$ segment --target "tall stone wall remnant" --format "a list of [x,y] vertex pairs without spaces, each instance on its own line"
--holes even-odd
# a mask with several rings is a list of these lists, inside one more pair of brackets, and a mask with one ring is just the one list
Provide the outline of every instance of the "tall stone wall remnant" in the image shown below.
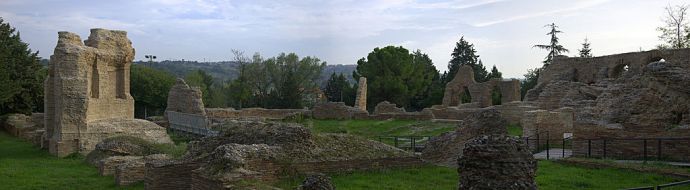
[[454,107],[462,104],[462,96],[466,96],[468,92],[472,103],[478,104],[481,108],[493,105],[491,97],[491,92],[496,88],[498,88],[501,94],[501,103],[507,103],[521,100],[519,81],[515,79],[504,81],[500,79],[492,79],[486,82],[478,83],[474,80],[474,75],[472,67],[464,65],[457,72],[453,80],[446,84],[442,105],[446,107]]
[[364,77],[360,77],[359,79],[357,93],[355,104],[355,107],[361,110],[366,111],[367,111],[367,79]]
[[491,135],[487,136],[482,136],[471,140],[464,146],[462,155],[458,160],[459,190],[474,189],[502,189],[511,190],[538,189],[535,180],[537,163],[530,151],[521,139],[502,135]]
[[463,154],[462,150],[465,144],[470,140],[483,135],[506,135],[507,131],[506,127],[507,121],[501,117],[501,113],[495,109],[489,108],[485,108],[476,110],[459,123],[455,131],[447,132],[430,139],[422,153],[422,157],[425,161],[440,165],[451,167],[457,166],[457,158]]
[[195,114],[202,115],[206,115],[202,97],[202,93],[199,87],[191,87],[183,80],[185,79],[178,78],[175,85],[173,85],[169,92],[167,102],[167,106],[165,111],[171,111],[183,113]]
[[171,142],[164,129],[148,121],[134,119],[134,100],[130,94],[130,68],[135,52],[125,31],[119,31],[100,29],[92,29],[89,38],[82,43],[80,37],[74,33],[64,32],[58,32],[59,38],[49,65],[49,74],[45,82],[45,122],[49,144],[49,150],[53,155],[64,156],[76,152],[86,153],[93,149],[96,143],[105,138],[117,135],[129,135],[160,143]]

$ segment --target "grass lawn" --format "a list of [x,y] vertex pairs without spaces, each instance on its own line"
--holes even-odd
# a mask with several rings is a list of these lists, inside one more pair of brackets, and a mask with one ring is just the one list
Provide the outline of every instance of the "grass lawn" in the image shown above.
[[[544,190],[581,189],[620,189],[663,184],[682,180],[664,176],[628,171],[630,170],[612,169],[592,169],[566,165],[561,164],[548,161],[540,161],[538,170],[537,183],[540,189]],[[395,189],[406,190],[429,189],[457,189],[458,176],[455,169],[436,166],[425,166],[425,167],[406,169],[396,169],[362,172],[335,174],[331,175],[334,185],[339,189],[353,190],[376,189]],[[293,189],[301,183],[302,178],[293,178],[278,182],[276,186],[286,189]],[[682,188],[673,188],[676,189],[690,189],[690,185]]]
[[33,146],[29,143],[23,141],[10,135],[4,131],[0,129],[0,189],[14,190],[21,189],[143,189],[143,183],[139,183],[133,186],[122,188],[115,185],[113,176],[104,177],[98,175],[98,170],[95,168],[86,164],[83,158],[76,157],[72,158],[58,158],[51,155],[46,151]]
[[437,136],[444,132],[451,131],[456,128],[456,124],[442,123],[435,123],[428,121],[398,120],[308,120],[303,123],[315,132],[320,133],[343,133],[360,136],[374,140],[376,140],[378,136]]

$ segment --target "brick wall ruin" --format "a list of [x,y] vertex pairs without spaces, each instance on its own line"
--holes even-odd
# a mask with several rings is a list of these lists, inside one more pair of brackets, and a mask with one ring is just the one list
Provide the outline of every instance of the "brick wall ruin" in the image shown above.
[[519,89],[520,87],[519,81],[515,79],[507,81],[504,81],[500,79],[492,79],[489,81],[482,83],[477,83],[474,79],[474,74],[471,67],[464,65],[458,70],[453,80],[446,84],[442,105],[446,107],[453,107],[462,104],[461,97],[465,95],[466,91],[470,93],[472,103],[477,103],[480,108],[487,107],[493,105],[491,99],[491,92],[494,88],[498,88],[500,91],[502,96],[501,100],[503,103],[507,103],[521,100]]
[[168,95],[166,111],[171,111],[183,113],[195,114],[202,115],[206,115],[203,102],[201,89],[198,87],[190,87],[182,78],[177,78],[176,83],[171,88]]
[[[672,50],[656,50],[612,55],[590,58],[577,58],[559,57],[541,73],[538,85],[527,93],[525,99],[542,109],[553,110],[565,107],[573,107],[573,143],[574,155],[579,156],[591,155],[595,157],[604,157],[604,147],[606,147],[607,157],[637,159],[644,157],[644,139],[690,137],[690,90],[686,87],[690,86],[690,49],[674,49]],[[689,142],[682,140],[668,140],[661,143],[648,141],[647,152],[651,155],[657,152],[660,145],[662,156],[675,160],[688,160],[688,151],[682,147],[687,147]]]
[[129,71],[134,55],[134,50],[124,31],[119,31],[100,29],[92,29],[89,38],[82,43],[78,35],[67,32],[58,32],[59,39],[53,55],[50,60],[48,76],[45,82],[45,122],[48,139],[50,139],[49,148],[51,153],[60,156],[65,156],[74,152],[80,152],[85,153],[93,149],[96,143],[104,138],[115,135],[132,135],[155,142],[166,143],[171,142],[164,129],[147,121],[134,119],[134,100],[129,92]]
[[459,190],[472,189],[537,189],[537,185],[535,181],[537,166],[537,161],[533,158],[532,154],[521,139],[504,136],[495,136],[480,136],[468,142],[463,149],[463,154],[458,160]]

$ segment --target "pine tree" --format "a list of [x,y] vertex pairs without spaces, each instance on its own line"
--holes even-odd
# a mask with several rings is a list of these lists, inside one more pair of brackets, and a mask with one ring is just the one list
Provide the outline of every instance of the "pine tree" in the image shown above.
[[488,79],[486,80],[490,79],[495,78],[501,79],[502,77],[502,73],[499,71],[498,70],[496,66],[494,65],[492,68],[491,72],[488,75]]
[[464,35],[456,44],[455,48],[451,54],[451,59],[449,62],[448,68],[449,72],[445,82],[446,83],[452,80],[460,67],[464,65],[467,65],[473,68],[474,72],[475,81],[479,82],[483,82],[487,80],[488,73],[479,58],[479,56],[474,48],[474,45],[464,40]]
[[43,81],[46,75],[39,62],[38,52],[33,52],[29,49],[27,44],[22,41],[18,32],[0,17],[0,111],[0,115],[7,113],[20,113],[29,114],[35,110],[40,110],[43,106]]
[[588,40],[589,39],[585,38],[583,43],[582,44],[582,49],[579,49],[579,56],[584,58],[588,58],[592,57],[590,45],[591,45]]
[[543,62],[545,66],[547,66],[552,62],[553,58],[559,55],[564,52],[566,53],[570,51],[559,44],[559,39],[557,36],[558,33],[562,33],[562,31],[556,29],[559,27],[554,23],[544,26],[552,29],[545,35],[550,35],[551,39],[550,40],[550,44],[544,45],[536,45],[532,46],[535,47],[549,51],[549,54],[548,54]]

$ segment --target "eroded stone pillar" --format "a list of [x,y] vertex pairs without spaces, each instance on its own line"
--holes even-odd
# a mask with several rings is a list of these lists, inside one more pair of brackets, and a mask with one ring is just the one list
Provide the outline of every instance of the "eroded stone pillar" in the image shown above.
[[365,77],[360,77],[359,80],[357,92],[356,102],[355,103],[355,107],[361,110],[366,111],[367,111],[367,81]]

